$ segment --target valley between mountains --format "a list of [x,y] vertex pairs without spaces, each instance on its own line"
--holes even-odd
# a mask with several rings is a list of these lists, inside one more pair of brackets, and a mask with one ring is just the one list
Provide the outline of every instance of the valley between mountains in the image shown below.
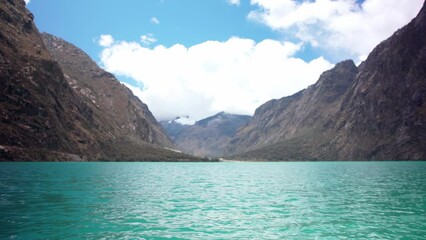
[[144,103],[110,73],[102,69],[82,50],[60,38],[46,33],[40,33],[34,23],[34,17],[25,6],[25,1],[0,1],[0,161],[211,161],[220,158],[249,161],[306,161],[337,160],[341,161],[398,160],[426,160],[426,5],[411,22],[374,48],[366,60],[357,66],[351,59],[343,61],[321,74],[316,83],[293,95],[271,100],[258,107],[253,116],[241,115],[222,112],[191,124],[186,124],[178,118],[159,122]]

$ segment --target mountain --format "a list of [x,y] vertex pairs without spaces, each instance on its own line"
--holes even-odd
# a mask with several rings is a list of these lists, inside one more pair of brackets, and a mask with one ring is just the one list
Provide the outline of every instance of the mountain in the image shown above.
[[183,129],[189,125],[192,125],[196,122],[193,122],[190,118],[185,116],[186,117],[177,117],[174,119],[167,121],[160,121],[160,123],[163,128],[169,137],[174,141],[177,136],[182,130]]
[[161,123],[168,134],[183,151],[194,155],[214,157],[223,156],[224,152],[230,141],[238,129],[249,121],[250,116],[232,114],[221,112],[213,116],[201,120],[192,125],[185,125],[180,123],[179,118],[172,121],[163,121]]
[[395,33],[388,39],[383,42],[374,49],[364,63],[360,65],[357,77],[342,99],[341,109],[334,120],[335,135],[330,143],[338,149],[338,159],[426,159],[426,2],[417,16],[406,26]]
[[338,64],[332,69],[323,73],[315,84],[291,96],[269,101],[258,108],[250,122],[239,130],[227,149],[227,153],[231,158],[251,160],[389,160],[426,159],[426,32],[425,5],[417,16],[406,26],[395,33],[388,39],[379,44],[358,68],[350,61],[345,61]]
[[[252,119],[247,126],[239,130],[228,148],[228,152],[241,152],[253,150],[272,144],[299,138],[310,140],[316,139],[321,140],[326,140],[321,135],[326,127],[327,122],[339,109],[340,99],[354,79],[357,73],[357,69],[353,62],[349,60],[338,64],[332,69],[323,73],[320,77],[317,83],[291,96],[282,98],[278,100],[272,100],[264,104],[257,109]],[[316,150],[312,148],[313,152],[308,154],[315,154]],[[320,142],[314,142],[315,146]],[[302,153],[294,153],[298,156]]]
[[93,111],[95,125],[113,139],[140,139],[146,142],[172,148],[173,144],[146,105],[133,95],[131,91],[117,80],[113,75],[103,70],[85,53],[80,49],[73,45],[57,37],[43,32],[41,35],[47,49],[60,66],[68,83],[76,94],[81,95]]
[[76,47],[50,35],[44,34],[43,39],[33,22],[33,15],[26,9],[24,0],[15,1],[10,0],[0,2],[0,131],[0,160],[25,160],[29,161],[42,160],[48,161],[69,160],[180,160],[195,160],[199,159],[169,149],[174,147],[172,142],[166,135],[147,107],[126,88],[117,81],[114,76],[102,70],[84,53]]

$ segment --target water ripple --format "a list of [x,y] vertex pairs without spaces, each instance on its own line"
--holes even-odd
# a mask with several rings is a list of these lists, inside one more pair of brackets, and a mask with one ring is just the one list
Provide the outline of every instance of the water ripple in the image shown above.
[[0,163],[0,238],[20,239],[71,238],[96,239],[291,239],[423,239],[426,234],[426,162],[396,162],[342,163],[324,162],[320,163],[215,163],[211,164],[189,163]]

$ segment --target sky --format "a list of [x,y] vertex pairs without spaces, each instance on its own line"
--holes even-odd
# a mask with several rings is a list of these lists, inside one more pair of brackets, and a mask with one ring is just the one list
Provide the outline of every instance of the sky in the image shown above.
[[252,115],[257,107],[269,100],[291,95],[316,82],[322,72],[331,68],[340,61],[352,58],[357,65],[364,60],[373,48],[415,17],[423,4],[423,0],[143,0],[64,0],[60,1],[42,0],[26,0],[28,9],[34,14],[36,24],[40,31],[53,34],[77,46],[90,55],[100,66],[114,75],[148,106],[158,120],[168,120],[180,116],[187,116],[191,119],[198,120],[222,112]]

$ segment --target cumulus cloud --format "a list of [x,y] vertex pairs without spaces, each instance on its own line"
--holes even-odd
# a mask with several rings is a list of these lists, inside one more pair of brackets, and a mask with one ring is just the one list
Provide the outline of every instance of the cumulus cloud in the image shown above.
[[292,94],[314,83],[322,72],[332,67],[331,63],[321,57],[308,62],[293,56],[303,45],[272,40],[267,40],[257,43],[250,39],[233,37],[224,42],[208,41],[189,47],[178,44],[168,47],[160,45],[153,48],[148,48],[137,42],[117,41],[112,45],[104,48],[101,54],[101,62],[106,70],[116,74],[132,78],[142,83],[143,89],[128,85],[141,100],[147,104],[158,119],[163,120],[187,115],[198,120],[222,111],[244,114],[252,114],[259,105],[273,98],[278,98]]
[[103,47],[107,47],[111,46],[114,42],[114,38],[110,35],[102,35],[99,37],[98,44]]
[[140,37],[141,42],[145,45],[149,45],[156,42],[157,40],[152,33],[147,33],[149,34],[143,35]]
[[150,20],[151,23],[154,24],[160,24],[160,22],[156,17],[152,17]]
[[31,0],[25,0],[25,2],[27,5],[30,1]]
[[399,28],[408,23],[418,12],[423,4],[423,0],[365,0],[361,5],[354,0],[305,0],[301,1],[289,0],[251,0],[251,5],[257,5],[259,9],[249,13],[248,18],[265,24],[273,29],[293,34],[297,38],[304,42],[309,42],[312,46],[321,48],[337,55],[355,58],[355,60],[361,60],[366,57],[371,50],[379,43],[388,37]]
[[240,4],[240,0],[227,0],[228,4],[232,5],[236,5],[239,6]]

